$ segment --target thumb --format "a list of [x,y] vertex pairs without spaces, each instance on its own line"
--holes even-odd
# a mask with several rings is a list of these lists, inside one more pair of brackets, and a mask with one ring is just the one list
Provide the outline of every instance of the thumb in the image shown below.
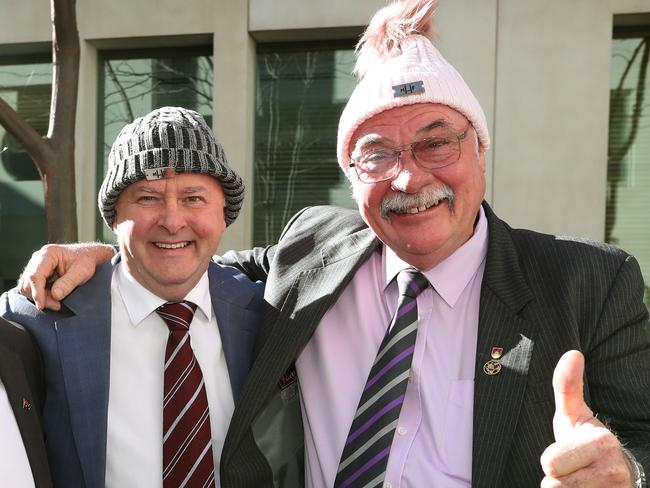
[[555,440],[560,441],[566,438],[577,425],[593,418],[593,414],[584,401],[583,387],[584,357],[582,353],[573,350],[567,352],[561,357],[556,366],[553,377],[553,386],[556,409],[553,424]]

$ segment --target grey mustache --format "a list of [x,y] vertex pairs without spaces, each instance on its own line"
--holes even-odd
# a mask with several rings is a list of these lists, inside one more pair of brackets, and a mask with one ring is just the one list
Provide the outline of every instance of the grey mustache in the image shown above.
[[428,187],[415,194],[397,193],[386,197],[381,201],[380,210],[382,217],[387,218],[389,212],[403,213],[411,208],[424,206],[429,207],[436,205],[446,198],[451,208],[453,204],[454,198],[454,192],[447,184],[442,186]]

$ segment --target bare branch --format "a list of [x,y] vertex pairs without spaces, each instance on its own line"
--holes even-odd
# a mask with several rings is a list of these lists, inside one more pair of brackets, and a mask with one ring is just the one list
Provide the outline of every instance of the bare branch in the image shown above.
[[[645,38],[636,49],[635,53],[630,62],[631,64],[640,48],[644,46],[643,54],[640,63],[639,74],[636,89],[636,98],[633,112],[630,118],[632,123],[629,134],[627,139],[620,149],[612,154],[613,158],[618,162],[622,161],[635,141],[639,127],[643,106],[645,94],[645,90],[648,62],[650,58],[650,38]],[[630,70],[628,65],[626,71]]]
[[17,142],[25,149],[35,162],[41,174],[45,174],[49,169],[49,161],[52,156],[52,151],[46,140],[34,129],[0,96],[0,124],[5,128],[8,133],[12,135]]
[[645,47],[640,63],[638,78],[636,88],[636,98],[631,119],[631,128],[626,141],[618,148],[610,148],[608,174],[608,192],[606,206],[606,212],[609,217],[606,222],[605,235],[605,241],[611,243],[617,243],[612,234],[617,220],[618,190],[621,173],[620,169],[623,160],[636,139],[644,104],[647,70],[650,57],[650,37],[645,37],[637,46],[626,67],[614,94],[621,94],[624,81],[630,71],[631,67],[642,47]]
[[73,133],[75,128],[78,87],[78,80],[80,49],[76,18],[76,0],[51,0],[51,11],[53,27],[53,72],[52,97],[48,135],[58,147],[61,144],[71,144],[74,148],[74,141],[69,141],[67,135]]
[[129,120],[134,120],[134,114],[128,97],[125,90],[117,76],[109,60],[105,63],[110,77],[113,82],[117,87],[123,101],[126,107],[129,116]]
[[619,83],[616,89],[617,91],[622,89],[625,80],[633,64],[636,57],[643,46],[645,42],[645,39],[642,39],[638,46],[635,49],[630,59],[629,59],[625,69],[619,81]]

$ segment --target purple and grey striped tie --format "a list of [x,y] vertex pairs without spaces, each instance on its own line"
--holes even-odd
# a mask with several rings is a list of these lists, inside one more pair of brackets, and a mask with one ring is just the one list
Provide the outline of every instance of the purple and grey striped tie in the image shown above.
[[356,411],[341,458],[334,486],[336,488],[376,487],[383,483],[389,454],[408,382],[417,332],[418,315],[416,298],[429,284],[425,276],[416,270],[408,269],[400,272],[397,277],[397,281],[400,295],[396,312],[387,333],[380,346]]

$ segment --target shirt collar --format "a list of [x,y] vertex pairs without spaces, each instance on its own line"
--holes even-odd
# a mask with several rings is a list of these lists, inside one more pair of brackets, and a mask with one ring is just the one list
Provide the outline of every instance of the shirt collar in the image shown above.
[[[466,242],[451,255],[427,271],[422,271],[436,291],[450,307],[454,306],[462,292],[475,274],[487,255],[488,233],[486,217],[482,205],[479,210],[479,218],[471,238]],[[384,291],[402,269],[414,268],[399,258],[392,249],[387,246],[383,246],[384,274]]]
[[[117,266],[117,279],[122,299],[130,319],[135,326],[139,324],[160,306],[167,301],[159,297],[140,284],[128,271],[121,261]],[[185,297],[184,299],[197,304],[197,312],[201,311],[207,320],[211,320],[212,310],[212,306],[209,288],[208,274],[206,269],[199,281]]]

